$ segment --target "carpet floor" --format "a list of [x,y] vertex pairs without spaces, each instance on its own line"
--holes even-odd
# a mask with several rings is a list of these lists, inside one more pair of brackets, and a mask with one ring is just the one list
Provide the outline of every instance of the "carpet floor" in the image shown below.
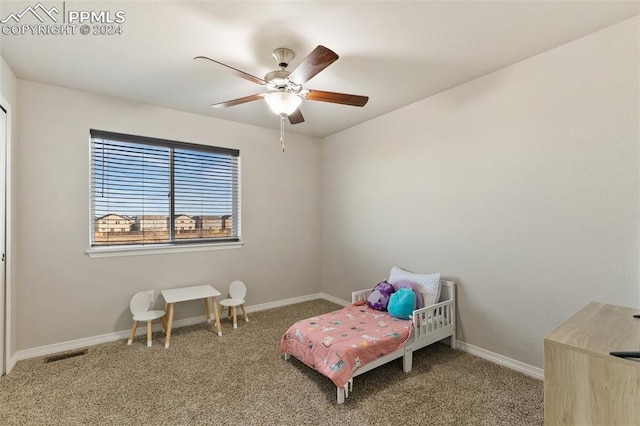
[[289,325],[300,319],[339,309],[337,305],[322,299],[250,314],[250,322],[239,321],[237,330],[233,330],[229,319],[223,318],[223,337],[218,337],[211,326],[205,323],[173,330],[171,349],[163,349],[164,333],[154,333],[154,345],[147,349],[144,336],[138,336],[130,347],[125,340],[88,347],[85,355],[47,363],[43,357],[19,361],[10,374],[0,378],[0,424],[5,425],[299,425],[307,424],[348,425],[428,424],[439,425],[543,425],[543,385],[540,381],[439,343],[414,352],[412,372],[405,374],[399,359],[355,378],[353,391],[343,405],[336,405],[336,387],[326,378],[295,359],[286,362],[279,353],[280,338]]

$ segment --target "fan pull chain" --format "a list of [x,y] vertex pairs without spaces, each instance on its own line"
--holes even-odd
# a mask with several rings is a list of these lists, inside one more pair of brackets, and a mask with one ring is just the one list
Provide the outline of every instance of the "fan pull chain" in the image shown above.
[[281,114],[281,134],[280,141],[282,152],[286,151],[285,150],[284,137],[284,126],[285,114]]

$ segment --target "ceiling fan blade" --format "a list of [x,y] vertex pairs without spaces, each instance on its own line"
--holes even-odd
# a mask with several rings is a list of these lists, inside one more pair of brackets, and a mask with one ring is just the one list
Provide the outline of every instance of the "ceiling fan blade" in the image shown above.
[[252,101],[258,100],[263,98],[265,94],[255,94],[244,97],[232,100],[211,105],[211,107],[216,108],[225,108],[241,104]]
[[331,92],[316,90],[309,90],[304,92],[303,98],[310,100],[341,104],[345,105],[363,107],[368,101],[368,96],[364,96],[349,94]]
[[337,54],[324,46],[318,45],[291,73],[288,78],[291,81],[301,85],[305,83],[338,59],[339,57]]
[[305,121],[303,116],[299,108],[293,112],[293,113],[288,116],[289,121],[292,125],[301,123]]
[[263,79],[259,78],[247,73],[225,64],[207,57],[205,56],[197,56],[193,59],[202,62],[209,61],[223,66],[233,71],[235,75],[257,84],[262,85],[266,85],[266,83]]

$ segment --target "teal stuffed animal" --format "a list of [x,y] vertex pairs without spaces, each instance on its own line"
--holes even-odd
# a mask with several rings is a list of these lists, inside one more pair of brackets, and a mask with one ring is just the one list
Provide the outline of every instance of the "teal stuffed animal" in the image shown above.
[[387,308],[390,315],[397,318],[406,320],[411,318],[412,313],[416,307],[416,301],[417,299],[415,293],[410,288],[401,288],[391,294]]

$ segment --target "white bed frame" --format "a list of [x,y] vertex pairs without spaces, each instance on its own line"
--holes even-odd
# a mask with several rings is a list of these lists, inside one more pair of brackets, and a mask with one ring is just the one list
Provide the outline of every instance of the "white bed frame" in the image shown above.
[[[404,347],[377,359],[356,370],[347,384],[342,388],[337,387],[337,403],[342,404],[353,389],[353,378],[359,375],[376,368],[398,358],[403,357],[403,370],[406,374],[412,370],[412,356],[413,352],[450,336],[450,345],[453,350],[456,346],[456,308],[455,283],[451,281],[441,280],[441,293],[439,303],[419,309],[413,311],[412,318],[414,331]],[[352,302],[365,301],[373,289],[352,292]],[[284,353],[285,360],[290,359],[290,354]]]

